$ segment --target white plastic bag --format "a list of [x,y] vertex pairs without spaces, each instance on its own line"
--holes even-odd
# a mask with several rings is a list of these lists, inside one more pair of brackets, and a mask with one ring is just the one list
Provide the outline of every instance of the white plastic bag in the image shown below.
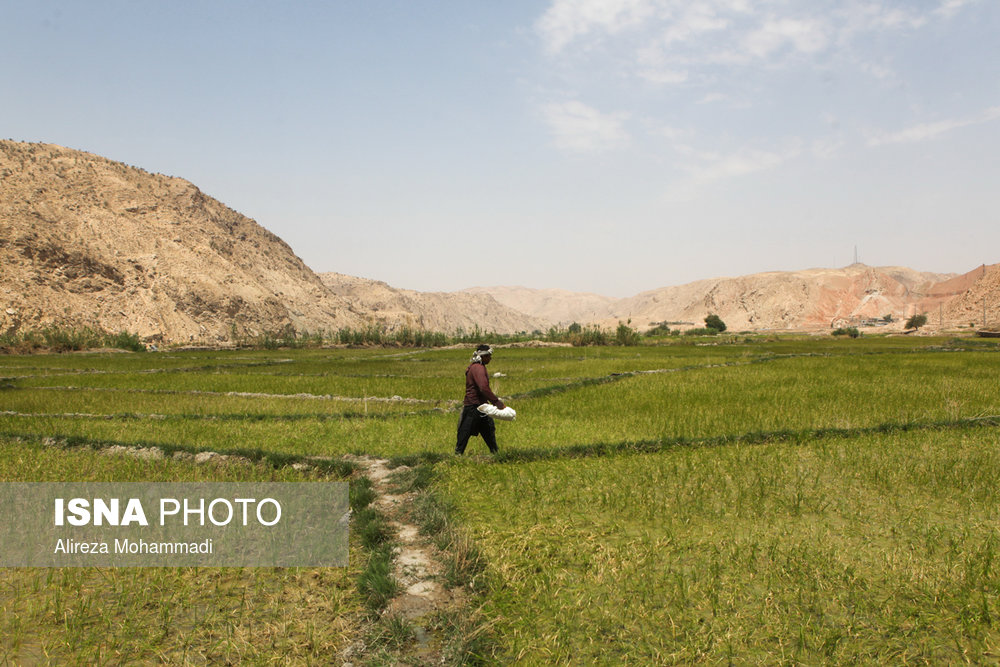
[[500,409],[489,403],[485,403],[477,407],[479,412],[487,416],[506,421],[512,421],[516,419],[516,411],[512,408],[508,406],[503,409]]

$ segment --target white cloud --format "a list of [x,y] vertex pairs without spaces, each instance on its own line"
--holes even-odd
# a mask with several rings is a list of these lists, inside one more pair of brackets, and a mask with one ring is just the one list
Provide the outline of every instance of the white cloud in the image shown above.
[[972,4],[978,0],[943,0],[938,8],[935,10],[935,14],[939,15],[945,18],[949,18],[955,15],[964,7]]
[[861,62],[859,65],[860,69],[876,79],[884,81],[890,80],[897,76],[896,75],[895,71],[890,67],[871,62]]
[[689,59],[685,57],[679,57],[673,50],[701,38],[707,33],[724,30],[729,24],[729,20],[720,16],[710,3],[696,3],[686,8],[667,22],[660,36],[645,43],[636,53],[637,74],[648,81],[659,84],[677,84],[686,82],[689,78],[687,67]]
[[650,130],[650,135],[660,137],[668,140],[676,144],[682,140],[687,140],[691,138],[694,133],[689,129],[678,128],[666,125],[661,125],[655,127]]
[[703,163],[692,168],[694,178],[701,183],[706,183],[728,178],[742,176],[775,168],[784,162],[797,156],[800,152],[798,146],[781,152],[777,152],[755,149],[746,149],[730,154],[723,154],[705,153],[698,156]]
[[841,32],[845,37],[851,37],[859,33],[889,30],[917,29],[922,27],[928,23],[929,19],[928,14],[897,8],[888,8],[882,5],[870,4],[854,4],[842,12],[840,21],[842,25]]
[[630,144],[630,136],[623,126],[628,117],[626,113],[603,113],[578,101],[561,102],[543,105],[542,113],[553,135],[555,143],[561,149],[583,153],[598,152],[623,148]]
[[[633,67],[629,74],[663,85],[696,82],[707,67],[739,67],[786,64],[791,56],[816,56],[836,46],[841,49],[865,34],[917,29],[950,17],[979,0],[943,0],[934,8],[889,7],[869,0],[854,0],[832,3],[789,2],[785,0],[701,0],[695,4],[687,0],[555,0],[534,26],[549,53],[558,56],[572,44],[582,51],[595,42],[613,45]],[[889,71],[884,65],[870,68],[873,75],[885,77]]]
[[682,14],[674,19],[667,25],[662,37],[662,43],[669,45],[675,42],[686,42],[710,32],[718,31],[729,27],[730,20],[719,15],[718,11],[709,3],[695,3],[686,8]]
[[549,52],[560,52],[575,39],[594,33],[604,33],[615,34],[626,28],[639,25],[649,19],[654,9],[654,3],[650,0],[555,0],[546,12],[536,23],[536,29],[541,35]]
[[825,48],[829,41],[820,22],[811,20],[800,20],[791,18],[767,19],[759,29],[747,35],[744,41],[745,51],[756,58],[767,58],[787,45],[802,53],[815,53]]
[[660,66],[641,67],[637,72],[640,77],[655,84],[680,84],[686,82],[689,78],[689,71],[682,69],[672,69]]
[[706,188],[718,182],[745,176],[774,169],[802,154],[801,143],[796,141],[783,150],[768,150],[745,148],[729,153],[707,152],[681,145],[675,147],[679,155],[687,159],[688,163],[682,168],[689,173],[689,176],[671,185],[666,194],[666,199],[673,201],[684,201],[694,199]]
[[718,92],[713,92],[705,95],[697,100],[697,104],[703,105],[726,101],[730,98],[728,95]]
[[844,147],[844,142],[839,139],[817,139],[812,142],[810,149],[811,155],[819,159],[829,159],[834,157],[839,154]]
[[985,123],[1000,118],[1000,107],[992,107],[981,113],[970,117],[954,119],[948,119],[931,123],[918,124],[895,132],[883,132],[870,137],[868,143],[870,147],[892,144],[914,143],[931,139],[943,134],[959,128]]

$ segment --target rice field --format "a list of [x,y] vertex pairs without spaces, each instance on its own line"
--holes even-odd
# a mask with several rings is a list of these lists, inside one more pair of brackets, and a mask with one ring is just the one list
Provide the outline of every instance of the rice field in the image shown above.
[[533,462],[515,466],[455,465],[446,472],[443,491],[474,540],[481,545],[492,576],[487,612],[506,641],[500,662],[538,661],[559,664],[677,664],[733,662],[759,664],[939,664],[995,662],[1000,654],[1000,631],[994,625],[1000,610],[1000,573],[994,561],[998,546],[1000,437],[993,428],[966,431],[918,432],[705,449],[685,448],[666,453]]
[[[342,480],[343,468],[296,470],[289,463],[361,453],[424,466],[431,482],[425,491],[482,558],[471,589],[491,639],[470,658],[493,664],[848,664],[939,664],[1000,662],[1000,576],[996,564],[1000,483],[1000,348],[990,341],[921,337],[867,338],[852,340],[728,336],[633,347],[499,349],[488,369],[494,390],[519,411],[517,422],[497,424],[501,455],[491,458],[477,437],[463,459],[451,458],[468,349],[352,349],[69,354],[0,357],[0,481]],[[0,662],[323,662],[363,634],[364,602],[355,585],[366,550],[352,535],[352,565],[345,569],[0,569]],[[196,465],[186,456],[206,451],[244,456],[240,464]],[[145,460],[102,453],[116,447],[161,449],[164,458]]]
[[[0,568],[0,665],[45,664],[256,663],[321,661],[350,641],[360,610],[354,584],[358,569],[355,564],[347,568]],[[244,461],[205,465],[170,458],[150,459],[117,455],[88,447],[64,447],[0,435],[0,481],[186,482],[201,481],[246,482],[293,482],[333,480],[337,477],[320,471],[300,472],[291,467]],[[351,561],[361,560],[357,545],[352,546]]]

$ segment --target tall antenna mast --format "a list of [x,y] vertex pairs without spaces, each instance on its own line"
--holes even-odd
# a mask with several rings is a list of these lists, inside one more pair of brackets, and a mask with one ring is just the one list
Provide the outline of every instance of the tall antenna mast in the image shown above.
[[857,246],[855,244],[854,249],[854,264],[858,264],[859,263]]

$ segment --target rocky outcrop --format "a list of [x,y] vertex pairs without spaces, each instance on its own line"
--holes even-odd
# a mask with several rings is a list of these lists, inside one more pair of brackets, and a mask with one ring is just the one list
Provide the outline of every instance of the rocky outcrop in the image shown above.
[[[972,328],[1000,331],[1000,264],[982,266],[956,278],[953,282],[940,285],[941,290],[953,296],[947,299],[943,308],[944,318],[949,322],[966,325]],[[927,307],[924,311],[929,313],[929,319],[933,320],[938,311]]]

